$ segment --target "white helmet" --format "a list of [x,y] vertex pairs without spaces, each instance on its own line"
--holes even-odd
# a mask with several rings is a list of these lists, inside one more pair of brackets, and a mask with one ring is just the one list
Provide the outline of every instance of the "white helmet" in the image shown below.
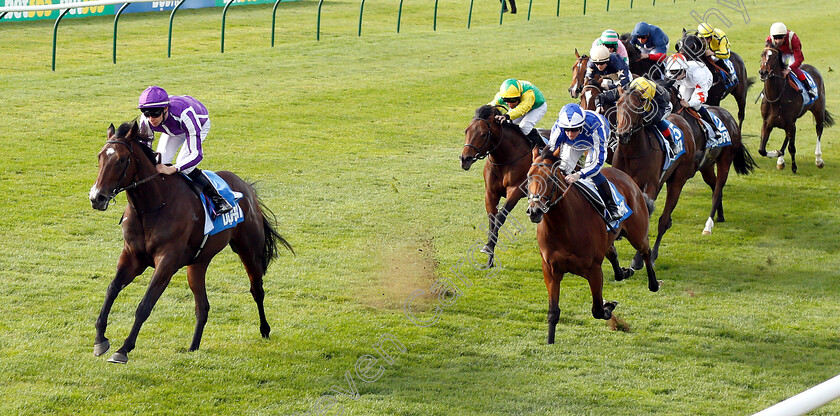
[[678,53],[668,58],[666,66],[666,71],[671,72],[675,72],[689,69],[685,58],[682,54]]
[[585,117],[584,112],[580,105],[575,103],[571,103],[563,106],[558,115],[558,124],[564,129],[581,127],[585,122]]
[[610,57],[610,51],[606,46],[602,45],[596,45],[590,49],[590,58],[592,62],[597,63],[601,63],[609,61]]
[[780,22],[775,22],[777,23],[772,24],[770,30],[770,35],[773,36],[777,36],[786,35],[787,33],[787,29],[784,23]]

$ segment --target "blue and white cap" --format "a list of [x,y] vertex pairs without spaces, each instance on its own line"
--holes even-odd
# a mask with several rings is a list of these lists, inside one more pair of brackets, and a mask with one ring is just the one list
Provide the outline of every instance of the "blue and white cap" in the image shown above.
[[169,105],[169,97],[166,91],[162,88],[158,86],[150,86],[143,91],[138,101],[138,108],[142,109],[145,108],[154,108],[165,107]]
[[582,127],[585,122],[585,116],[584,111],[579,104],[571,103],[563,106],[558,115],[558,124],[563,128],[577,128]]

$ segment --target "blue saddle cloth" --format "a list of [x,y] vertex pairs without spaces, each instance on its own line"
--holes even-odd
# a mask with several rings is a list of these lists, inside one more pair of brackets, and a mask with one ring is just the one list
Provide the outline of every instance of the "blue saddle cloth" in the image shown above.
[[735,70],[734,66],[729,59],[724,59],[723,61],[728,71],[718,70],[722,77],[725,82],[724,89],[728,89],[734,85],[738,82],[737,72]]
[[684,138],[683,132],[674,124],[667,120],[662,120],[667,123],[671,138],[673,139],[674,144],[673,149],[656,126],[651,127],[659,141],[661,147],[666,150],[665,162],[663,165],[663,171],[667,170],[679,157],[685,153]]
[[[240,223],[244,220],[244,214],[238,202],[243,196],[243,194],[232,190],[226,182],[214,172],[206,170],[202,170],[210,180],[221,196],[227,200],[234,208],[228,213],[216,216],[214,212],[214,206],[207,196],[202,193],[200,197],[204,207],[205,215],[204,235],[213,235],[222,231],[233,227]],[[183,175],[188,179],[187,175]]]
[[[600,213],[602,218],[606,218],[607,212],[603,201],[598,193],[596,185],[591,179],[582,179],[575,182],[584,195]],[[622,216],[617,220],[611,221],[606,224],[608,231],[614,231],[619,228],[620,223],[633,214],[632,209],[628,206],[625,198],[615,187],[613,183],[608,181],[614,200]],[[601,204],[593,203],[593,200]]]
[[699,121],[703,124],[706,135],[706,148],[725,147],[723,146],[732,145],[730,133],[721,119],[713,112],[709,111],[710,116],[714,121],[718,131],[721,133],[721,138],[716,140],[710,125],[701,118]]
[[[819,93],[815,82],[812,77],[810,73],[803,71],[810,86],[805,86],[792,71],[789,75],[793,80],[799,89],[803,99],[803,107],[812,104],[818,97]],[[815,97],[811,98],[811,97],[808,93],[808,89],[811,89],[816,92]]]

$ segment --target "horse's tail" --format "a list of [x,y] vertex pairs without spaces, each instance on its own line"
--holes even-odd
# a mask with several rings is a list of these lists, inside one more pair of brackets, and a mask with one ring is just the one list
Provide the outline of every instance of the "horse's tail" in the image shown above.
[[835,121],[832,114],[826,109],[824,112],[824,117],[823,126],[826,127],[830,127],[834,125]]
[[275,230],[276,218],[272,211],[256,196],[262,212],[263,227],[265,238],[261,262],[264,274],[273,259],[277,257],[279,250],[278,243],[288,249],[295,254],[292,246]]
[[733,162],[734,167],[736,172],[742,175],[746,175],[753,171],[757,166],[757,165],[746,146],[742,143],[739,150],[736,153]]
[[755,77],[748,77],[746,80],[746,86],[745,91],[748,91],[750,87],[754,84],[755,84]]

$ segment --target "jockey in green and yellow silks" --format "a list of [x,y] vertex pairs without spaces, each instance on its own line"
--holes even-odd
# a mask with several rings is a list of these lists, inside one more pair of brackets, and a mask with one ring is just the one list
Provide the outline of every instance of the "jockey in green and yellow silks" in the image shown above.
[[511,78],[504,81],[500,87],[499,91],[488,105],[503,106],[510,110],[505,114],[496,116],[499,122],[511,121],[517,124],[524,135],[536,143],[543,142],[534,128],[547,112],[547,105],[544,97],[538,88],[529,82]]

